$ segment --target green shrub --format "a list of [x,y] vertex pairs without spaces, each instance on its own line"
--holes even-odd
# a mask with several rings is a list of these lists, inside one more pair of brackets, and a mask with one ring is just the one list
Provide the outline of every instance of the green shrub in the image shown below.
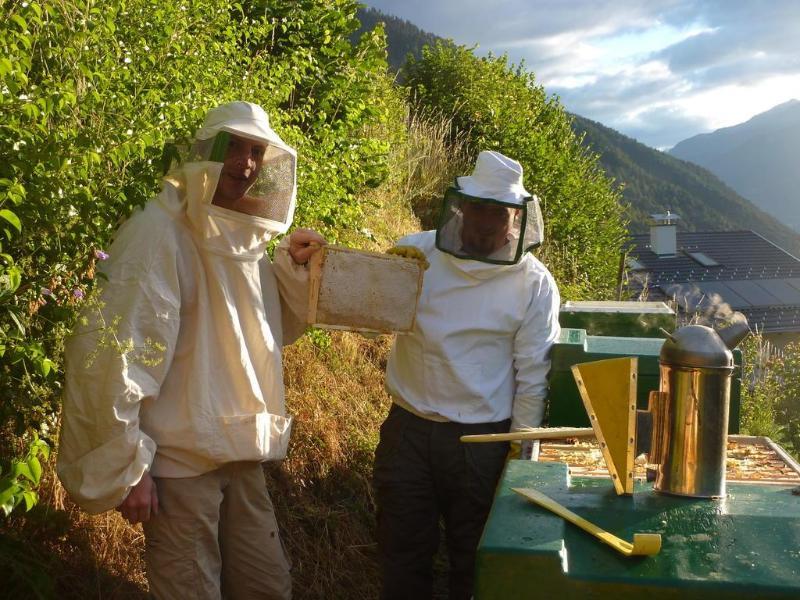
[[796,456],[800,456],[800,343],[789,344],[778,352],[761,334],[755,334],[744,341],[741,346],[743,358],[742,413],[742,431],[750,435],[767,436],[780,443],[785,444],[786,448]]

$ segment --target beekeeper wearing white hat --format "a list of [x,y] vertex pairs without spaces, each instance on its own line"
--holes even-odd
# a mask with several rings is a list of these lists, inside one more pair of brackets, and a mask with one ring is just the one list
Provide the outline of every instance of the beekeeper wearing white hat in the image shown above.
[[161,193],[121,226],[110,249],[98,304],[91,304],[66,347],[63,415],[57,472],[68,493],[84,510],[96,514],[116,507],[131,523],[143,522],[146,542],[145,556],[151,593],[157,598],[290,598],[292,581],[260,463],[285,457],[292,420],[285,411],[280,348],[303,333],[307,276],[302,265],[325,239],[310,230],[297,230],[277,248],[274,266],[265,253],[267,242],[288,230],[294,214],[296,153],[274,132],[262,107],[245,102],[232,102],[210,110],[193,144],[189,158],[168,174]]
[[521,164],[497,152],[481,151],[472,174],[458,179],[445,193],[438,229],[404,237],[393,252],[420,257],[428,262],[413,332],[397,337],[387,365],[386,387],[394,402],[382,429],[373,469],[378,513],[378,538],[385,599],[431,598],[432,564],[440,540],[439,521],[443,520],[449,557],[451,600],[471,598],[476,549],[508,451],[508,443],[464,444],[458,440],[464,434],[495,433],[541,424],[544,412],[550,349],[559,334],[558,314],[559,294],[550,272],[528,251],[542,242],[542,218],[537,198],[524,189]]

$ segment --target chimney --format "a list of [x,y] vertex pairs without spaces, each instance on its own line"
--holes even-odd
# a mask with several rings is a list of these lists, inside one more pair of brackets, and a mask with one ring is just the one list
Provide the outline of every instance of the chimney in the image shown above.
[[677,252],[676,231],[676,223],[680,216],[671,213],[669,208],[665,214],[651,214],[652,220],[650,230],[650,246],[652,251],[660,257],[675,256]]

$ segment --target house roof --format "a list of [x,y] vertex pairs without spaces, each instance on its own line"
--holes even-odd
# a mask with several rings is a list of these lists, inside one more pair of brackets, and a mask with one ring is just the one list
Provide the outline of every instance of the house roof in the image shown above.
[[660,257],[651,250],[649,234],[631,236],[635,245],[630,254],[635,260],[640,283],[647,286],[649,299],[675,298],[681,307],[689,311],[706,311],[723,302],[746,316],[750,324],[765,332],[800,331],[800,260],[753,231],[722,231],[718,232],[691,232],[677,233],[677,253],[673,256]]

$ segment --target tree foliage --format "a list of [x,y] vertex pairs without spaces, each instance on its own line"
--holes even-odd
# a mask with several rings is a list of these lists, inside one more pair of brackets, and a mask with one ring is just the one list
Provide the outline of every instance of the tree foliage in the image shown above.
[[546,243],[541,252],[567,298],[602,298],[611,294],[615,284],[621,248],[626,236],[619,195],[597,164],[596,157],[585,150],[570,128],[570,118],[556,98],[548,97],[533,75],[522,66],[509,65],[506,57],[478,57],[468,48],[439,43],[424,49],[420,59],[411,58],[407,66],[407,83],[413,100],[421,110],[434,110],[452,118],[454,131],[465,133],[474,156],[481,149],[498,150],[518,160],[524,167],[526,188],[540,198],[545,219]]

